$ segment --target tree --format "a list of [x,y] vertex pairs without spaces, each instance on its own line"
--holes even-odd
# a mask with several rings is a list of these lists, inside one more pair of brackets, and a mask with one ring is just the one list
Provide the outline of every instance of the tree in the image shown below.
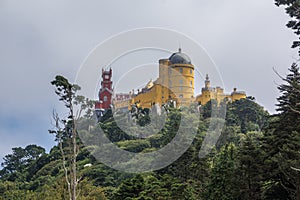
[[219,199],[226,200],[230,200],[237,199],[238,193],[237,181],[235,172],[236,168],[236,148],[234,144],[230,143],[225,145],[218,154],[214,157],[212,166],[211,173],[210,181],[207,187],[207,190],[204,195],[205,199],[212,200]]
[[255,102],[249,99],[240,99],[242,100],[235,101],[229,104],[228,104],[227,108],[226,119],[226,124],[229,125],[237,125],[241,127],[241,131],[242,133],[246,133],[250,131],[260,131],[266,126],[267,122],[268,112],[264,110],[262,106],[259,105]]
[[275,115],[265,139],[264,148],[267,154],[267,161],[272,167],[268,173],[269,174],[271,183],[267,189],[272,190],[279,187],[287,193],[289,194],[289,199],[300,199],[300,172],[294,169],[300,168],[300,154],[299,156],[300,143],[300,79],[299,67],[294,63],[289,70],[292,72],[282,79],[286,82],[278,87],[278,88],[282,95],[278,99],[277,110],[280,114]]
[[[268,130],[264,144],[264,148],[267,153],[267,162],[272,166],[270,175],[272,176],[268,182],[268,191],[283,191],[289,195],[289,197],[281,197],[280,194],[278,199],[300,199],[300,173],[298,170],[300,165],[299,161],[300,159],[299,155],[300,141],[300,128],[299,124],[300,120],[300,80],[299,69],[296,63],[293,63],[290,69],[289,69],[291,73],[285,78],[280,76],[285,83],[279,86],[278,88],[282,94],[278,99],[278,108],[279,114],[274,117],[274,123],[272,123],[270,129]],[[286,13],[292,18],[287,24],[287,27],[293,30],[295,34],[299,37],[300,33],[300,0],[275,0],[275,4],[278,6],[285,6]],[[298,40],[293,42],[292,48],[300,47],[300,40]],[[272,194],[267,191],[267,195]],[[300,54],[300,50],[298,50],[299,56]]]
[[12,154],[9,154],[4,157],[4,162],[0,165],[4,168],[0,171],[0,176],[4,179],[13,181],[17,179],[21,179],[21,180],[25,181],[26,177],[26,175],[25,170],[35,161],[45,154],[45,149],[42,147],[35,145],[29,145],[24,148],[20,147],[18,147],[12,148]]
[[[77,156],[79,151],[78,144],[78,139],[76,121],[80,119],[82,112],[86,113],[87,117],[91,116],[92,113],[90,108],[93,104],[93,102],[82,96],[77,96],[76,93],[80,88],[78,85],[69,83],[69,82],[65,77],[61,76],[56,76],[55,79],[50,83],[56,87],[55,93],[59,96],[59,100],[63,102],[65,106],[68,110],[68,116],[62,120],[54,111],[53,117],[55,122],[55,126],[56,130],[49,130],[50,133],[55,134],[62,156],[64,172],[68,188],[68,192],[71,200],[76,200],[77,194],[77,186],[80,180],[77,175]],[[75,108],[77,105],[79,108],[76,113]]]
[[241,199],[246,200],[261,199],[261,184],[262,180],[263,158],[263,153],[261,149],[261,139],[264,135],[260,132],[249,132],[242,136],[244,137],[240,141],[240,145],[238,149],[237,158],[238,163],[237,172],[239,175],[239,191]]
[[[275,0],[275,4],[278,6],[285,6],[286,13],[291,17],[291,20],[287,23],[287,27],[293,30],[295,34],[299,36],[300,34],[300,11],[299,13],[300,5],[300,1],[298,0]],[[300,47],[300,40],[293,42],[292,48],[295,48]],[[299,52],[300,55],[300,49],[298,52]]]
[[139,195],[144,189],[144,181],[143,177],[139,174],[134,177],[126,180],[120,185],[118,189],[114,194],[114,199],[118,200],[129,199],[137,198]]
[[20,147],[15,147],[17,148],[12,148],[13,153],[11,154],[6,155],[3,160],[5,161],[2,163],[2,167],[4,167],[4,170],[8,172],[9,173],[11,173],[19,171],[19,172],[23,170],[27,163],[26,154],[26,150]]

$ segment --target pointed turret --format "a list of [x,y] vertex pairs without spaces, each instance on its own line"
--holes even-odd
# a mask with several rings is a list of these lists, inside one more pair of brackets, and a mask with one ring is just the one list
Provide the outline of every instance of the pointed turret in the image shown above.
[[206,74],[205,87],[207,89],[208,89],[212,86],[210,86],[210,82],[208,74]]

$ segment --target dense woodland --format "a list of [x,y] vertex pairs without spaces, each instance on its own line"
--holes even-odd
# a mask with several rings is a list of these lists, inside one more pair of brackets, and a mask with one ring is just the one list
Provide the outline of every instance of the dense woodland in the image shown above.
[[[185,153],[171,165],[157,171],[136,174],[121,172],[108,167],[96,160],[90,153],[90,147],[83,144],[77,134],[73,106],[80,105],[85,114],[77,119],[88,124],[93,115],[88,108],[92,104],[82,97],[76,96],[76,92],[79,88],[60,75],[52,83],[56,89],[56,93],[69,111],[69,116],[62,120],[54,112],[55,129],[48,132],[55,135],[57,143],[47,154],[43,147],[36,145],[12,148],[12,153],[5,156],[0,173],[0,200],[5,199],[27,200],[42,199],[48,200],[59,199],[96,199],[131,200],[183,199],[228,200],[232,199],[251,200],[257,199],[276,200],[300,200],[300,73],[297,63],[293,63],[287,75],[282,78],[284,83],[277,87],[281,93],[277,100],[277,114],[271,115],[251,97],[230,103],[218,105],[214,100],[201,107],[199,113],[200,120],[194,125],[197,129],[197,133],[191,145]],[[170,108],[167,117],[165,126],[156,134],[143,139],[127,134],[118,127],[112,114],[108,112],[96,126],[89,126],[87,130],[91,132],[101,127],[109,139],[121,148],[133,152],[150,152],[161,148],[174,138],[178,130],[178,125],[181,118],[183,108]],[[218,109],[226,105],[227,109],[225,121],[221,136],[212,151],[205,158],[199,158],[198,154],[210,124],[214,121],[223,120],[217,116],[211,117],[211,109]],[[294,30],[296,35],[300,35],[299,26],[299,2],[291,0],[276,0],[277,6],[284,5],[292,20],[288,23],[288,27]],[[145,126],[149,121],[149,117],[145,115],[137,120],[138,125]],[[297,48],[300,42],[295,40],[293,47]]]

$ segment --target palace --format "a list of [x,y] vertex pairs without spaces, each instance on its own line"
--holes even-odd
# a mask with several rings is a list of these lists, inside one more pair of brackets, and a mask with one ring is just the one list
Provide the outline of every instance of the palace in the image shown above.
[[137,94],[133,91],[128,93],[114,94],[112,86],[112,70],[107,71],[102,69],[102,78],[101,87],[99,91],[99,99],[95,105],[95,109],[102,112],[108,109],[113,105],[115,109],[129,110],[134,103],[139,107],[144,108],[150,108],[156,104],[161,106],[168,103],[171,100],[176,103],[176,106],[188,106],[192,103],[197,103],[200,105],[204,105],[211,100],[216,100],[219,104],[223,101],[229,102],[238,100],[246,97],[246,93],[242,91],[237,91],[235,87],[231,94],[225,94],[223,88],[219,87],[211,87],[208,75],[206,75],[205,85],[202,89],[201,94],[195,95],[194,90],[195,81],[194,76],[194,67],[189,56],[182,52],[180,48],[178,52],[174,53],[167,59],[159,59],[159,77],[154,81],[150,80],[143,88],[137,90]]

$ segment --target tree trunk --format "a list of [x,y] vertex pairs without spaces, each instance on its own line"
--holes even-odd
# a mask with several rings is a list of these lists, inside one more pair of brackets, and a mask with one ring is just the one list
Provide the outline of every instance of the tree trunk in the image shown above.
[[300,182],[299,180],[296,186],[296,193],[295,198],[296,200],[300,200]]
[[72,187],[73,185],[72,192],[72,200],[76,200],[77,196],[77,190],[76,192],[77,186],[77,168],[76,164],[77,152],[77,133],[75,119],[73,111],[73,106],[71,103],[70,112],[71,110],[71,115],[73,119],[72,120],[72,137],[73,153],[72,157],[73,157],[71,165],[72,165],[72,170],[71,168],[73,180],[72,181]]

